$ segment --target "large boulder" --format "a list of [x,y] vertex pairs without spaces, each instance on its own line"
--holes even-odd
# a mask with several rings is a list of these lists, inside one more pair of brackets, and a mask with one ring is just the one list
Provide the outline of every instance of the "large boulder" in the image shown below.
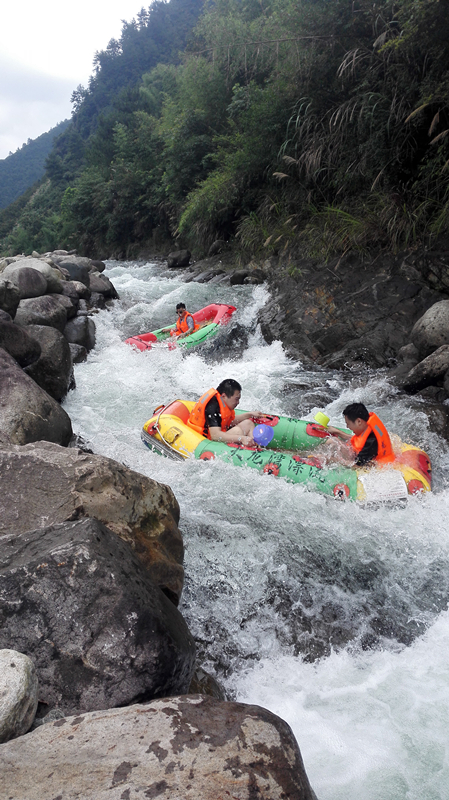
[[89,287],[91,262],[89,258],[73,255],[69,256],[56,257],[54,260],[57,265],[62,267],[67,270],[70,276],[70,280],[75,281],[79,281]]
[[187,692],[194,664],[195,646],[182,615],[150,578],[149,574],[130,546],[97,520],[85,519],[42,528],[17,535],[14,531],[1,538],[0,565],[0,647],[10,647],[26,654],[34,661],[39,675],[39,701],[50,709],[57,707],[67,714],[124,705],[140,700]]
[[42,274],[46,280],[47,284],[47,292],[52,293],[60,293],[62,290],[62,285],[63,277],[60,271],[41,259],[25,257],[16,260],[10,264],[3,270],[2,277],[7,277],[16,273],[17,270],[23,268],[36,270]]
[[89,351],[95,347],[95,338],[96,330],[94,321],[89,316],[81,315],[70,320],[66,325],[64,329],[64,335],[69,343],[80,345]]
[[415,324],[411,332],[410,338],[412,342],[417,348],[421,358],[424,358],[441,346],[449,344],[449,300],[441,300],[430,307],[420,319]]
[[32,337],[32,333],[11,321],[0,319],[0,347],[9,353],[17,362],[20,366],[25,367],[37,361],[41,353],[41,348],[38,342]]
[[181,268],[189,265],[191,254],[189,250],[179,250],[170,253],[167,257],[167,264],[169,268]]
[[50,295],[43,295],[45,296],[21,300],[17,309],[14,321],[23,326],[32,325],[47,325],[56,328],[62,332],[64,330],[67,320],[67,311],[63,304],[59,302],[56,296]]
[[401,387],[408,391],[417,391],[433,385],[442,380],[449,369],[449,345],[439,346],[439,348],[426,358],[413,367],[400,383]]
[[54,524],[83,517],[97,518],[133,547],[137,555],[148,570],[152,580],[177,604],[183,585],[183,542],[178,526],[179,506],[170,488],[129,469],[111,459],[82,452],[78,449],[59,447],[49,442],[39,442],[25,446],[0,449],[0,473],[2,477],[2,491],[0,521],[0,535],[13,531],[17,534]]
[[5,279],[2,274],[0,277],[0,309],[14,317],[15,314],[20,301],[20,292],[16,285],[11,280]]
[[50,442],[55,442],[61,445],[67,445],[72,435],[72,430],[70,418],[57,402],[42,389],[19,367],[17,363],[4,349],[0,348],[0,428],[11,440],[15,444],[21,445],[44,439]]
[[34,664],[28,656],[11,649],[1,649],[0,654],[0,742],[3,743],[27,732],[33,723],[38,703],[38,681]]
[[90,289],[92,293],[98,293],[103,294],[105,298],[116,299],[118,298],[118,293],[110,280],[104,275],[96,271],[90,273]]
[[28,267],[13,267],[15,268],[8,267],[7,276],[19,289],[20,299],[24,299],[41,296],[47,293],[47,281],[44,275],[38,270]]
[[73,382],[73,367],[70,346],[63,334],[56,329],[48,326],[30,325],[26,330],[40,347],[40,356],[29,366],[25,370],[30,377],[55,400],[60,401],[64,398]]
[[258,706],[223,702],[195,696],[155,700],[148,704],[65,718],[42,726],[31,734],[1,746],[3,796],[15,800],[28,800],[35,797],[44,800],[82,798],[92,800],[128,800],[140,797],[164,800],[316,800],[305,771],[299,748],[291,729],[281,718]]

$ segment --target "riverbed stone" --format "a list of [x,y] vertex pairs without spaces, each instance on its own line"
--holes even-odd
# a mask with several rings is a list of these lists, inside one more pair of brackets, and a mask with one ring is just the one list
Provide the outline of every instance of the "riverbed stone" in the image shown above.
[[25,367],[37,361],[41,353],[41,348],[38,342],[32,335],[31,331],[16,324],[10,319],[0,319],[0,347],[9,353],[17,362],[21,367]]
[[418,350],[421,358],[424,358],[443,345],[449,344],[449,300],[442,300],[432,305],[425,313],[415,324],[410,335],[411,340]]
[[18,287],[11,281],[1,275],[0,278],[0,309],[8,313],[13,319],[14,317],[20,301],[20,293]]
[[35,663],[39,676],[39,702],[49,709],[57,707],[66,714],[125,705],[136,701],[186,692],[190,682],[195,656],[194,641],[180,612],[152,581],[146,569],[129,544],[95,519],[81,519],[18,534],[11,532],[1,537],[0,568],[0,647],[8,646],[28,655]]
[[90,283],[89,287],[92,293],[101,293],[105,298],[112,299],[118,299],[118,294],[110,280],[104,275],[99,272],[93,271],[95,272],[90,272]]
[[55,400],[60,401],[64,398],[73,382],[73,367],[70,346],[63,334],[55,328],[38,325],[31,325],[26,328],[27,333],[39,344],[41,352],[37,360],[25,369],[26,373]]
[[72,430],[70,418],[57,402],[34,382],[18,365],[16,361],[4,349],[0,348],[0,428],[11,440],[15,444],[20,445],[44,439],[47,443],[54,442],[63,445],[67,445],[72,435]]
[[181,268],[189,265],[191,256],[191,252],[188,250],[177,250],[179,251],[174,251],[168,254],[167,259],[167,266],[170,268]]
[[69,343],[69,346],[73,364],[77,363],[81,363],[87,360],[87,352],[86,348],[81,345],[78,345],[73,343]]
[[69,321],[66,325],[63,331],[66,338],[69,343],[77,344],[83,346],[88,352],[95,347],[95,323],[90,317],[83,315],[79,315]]
[[60,293],[62,290],[62,282],[63,278],[59,270],[42,259],[22,257],[9,264],[3,272],[3,276],[7,277],[11,274],[15,273],[18,269],[24,268],[28,269],[31,268],[36,270],[42,274],[45,278],[47,283],[47,293]]
[[435,384],[439,381],[444,380],[445,375],[449,368],[449,345],[443,345],[417,364],[403,379],[401,383],[401,387],[408,391],[418,391]]
[[0,650],[0,743],[6,742],[13,738],[23,735],[30,729],[34,719],[38,702],[38,680],[34,663],[29,657],[18,651],[9,648]]
[[210,698],[182,696],[155,700],[147,704],[69,717],[41,727],[25,737],[0,746],[3,769],[0,779],[4,796],[12,800],[29,800],[37,794],[41,800],[88,798],[99,800],[137,800],[142,797],[164,800],[288,800],[317,800],[308,780],[297,742],[289,726],[280,718],[259,706],[222,702]]
[[0,517],[0,536],[10,532],[20,533],[82,517],[92,517],[98,519],[132,547],[148,571],[151,578],[176,605],[179,601],[183,584],[183,540],[178,528],[179,506],[171,489],[106,457],[84,453],[76,448],[59,447],[49,442],[42,441],[25,446],[0,449],[0,472],[2,476],[2,501]]
[[19,289],[20,299],[24,299],[41,296],[47,293],[47,281],[44,275],[38,270],[28,267],[17,267],[14,269],[9,268],[7,276]]
[[67,311],[64,305],[53,295],[45,295],[40,297],[32,298],[21,300],[17,309],[15,317],[15,322],[23,326],[32,325],[47,325],[56,328],[62,332],[67,322]]

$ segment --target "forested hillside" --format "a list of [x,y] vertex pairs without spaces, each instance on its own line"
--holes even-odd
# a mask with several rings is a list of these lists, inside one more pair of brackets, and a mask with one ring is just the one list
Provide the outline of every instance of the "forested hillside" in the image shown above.
[[54,140],[69,126],[69,121],[65,120],[47,132],[33,140],[30,140],[14,153],[10,153],[7,158],[0,160],[0,209],[5,208],[24,193],[26,189],[44,176],[46,160],[53,146]]
[[[155,5],[123,29],[121,40],[97,56],[95,73],[87,90],[78,89],[73,123],[59,140],[47,162],[47,180],[23,209],[15,226],[6,231],[0,218],[3,251],[57,246],[75,247],[87,254],[132,254],[170,238],[202,254],[217,237],[235,243],[243,257],[299,250],[321,258],[331,253],[382,246],[394,249],[420,242],[449,229],[449,17],[445,0],[294,0],[219,0],[207,6],[189,38],[188,26],[200,8],[182,0]],[[163,51],[155,57],[146,36],[152,31]],[[173,44],[183,38],[186,43],[181,60],[177,64]]]

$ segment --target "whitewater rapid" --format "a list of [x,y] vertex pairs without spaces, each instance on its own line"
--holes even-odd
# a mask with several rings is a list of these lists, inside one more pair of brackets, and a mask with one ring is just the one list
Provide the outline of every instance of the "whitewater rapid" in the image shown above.
[[[380,373],[347,376],[337,372],[311,371],[287,357],[279,341],[267,346],[257,325],[257,313],[270,297],[265,286],[235,286],[191,283],[155,264],[109,262],[107,272],[121,298],[108,310],[96,314],[97,342],[86,363],[76,366],[76,387],[64,402],[75,432],[93,449],[172,487],[181,508],[180,527],[184,536],[186,581],[181,609],[196,640],[200,660],[235,699],[264,706],[284,718],[294,730],[311,784],[320,800],[447,800],[449,796],[449,666],[449,525],[449,445],[429,430],[427,416],[417,403],[399,395]],[[350,502],[342,504],[276,478],[218,462],[174,462],[148,451],[141,443],[140,430],[156,406],[176,398],[193,399],[228,376],[243,384],[241,407],[310,418],[322,409],[335,425],[342,425],[341,409],[349,402],[358,399],[380,415],[391,431],[429,451],[434,469],[435,493],[410,499],[407,508],[368,510]],[[214,301],[238,306],[231,325],[201,349],[185,352],[159,347],[141,354],[123,343],[128,336],[154,329],[173,321],[175,304],[183,300],[192,312]]]

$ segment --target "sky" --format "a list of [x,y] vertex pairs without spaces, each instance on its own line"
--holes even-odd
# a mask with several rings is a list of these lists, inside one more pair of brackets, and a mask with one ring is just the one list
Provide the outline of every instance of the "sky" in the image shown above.
[[132,21],[142,7],[151,5],[150,0],[76,0],[73,5],[62,0],[1,0],[0,17],[0,159],[6,158],[10,152],[14,152],[30,139],[34,139],[71,115],[71,94],[78,85],[86,86],[93,71],[93,59],[96,51],[106,49],[110,38],[120,38],[123,20]]

